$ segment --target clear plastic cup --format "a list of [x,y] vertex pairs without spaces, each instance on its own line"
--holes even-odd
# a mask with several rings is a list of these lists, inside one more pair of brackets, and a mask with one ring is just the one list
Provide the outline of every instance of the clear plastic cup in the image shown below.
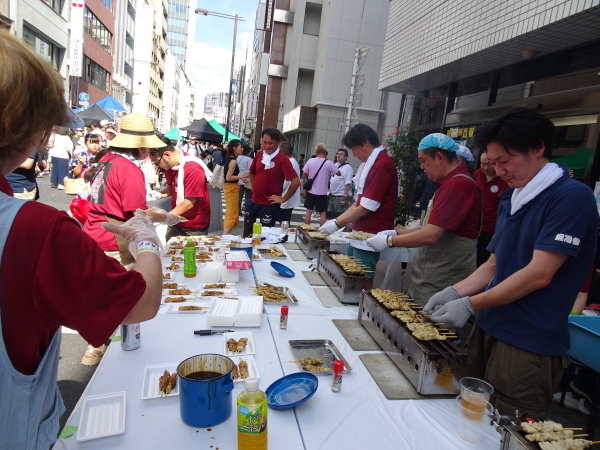
[[462,377],[459,381],[461,388],[461,395],[465,396],[468,394],[476,395],[482,398],[488,402],[490,397],[494,391],[494,388],[488,383],[482,380],[476,378],[466,377]]
[[477,442],[481,440],[486,426],[490,426],[491,422],[490,416],[493,411],[492,405],[479,396],[464,397],[460,394],[457,398],[458,434],[461,438],[469,442]]

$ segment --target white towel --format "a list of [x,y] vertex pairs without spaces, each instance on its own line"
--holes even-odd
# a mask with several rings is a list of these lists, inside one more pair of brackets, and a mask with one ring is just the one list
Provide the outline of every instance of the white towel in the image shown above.
[[370,156],[368,157],[367,161],[361,164],[353,180],[356,186],[358,194],[362,194],[365,186],[365,182],[369,172],[378,156],[380,152],[387,150],[382,146],[374,149]]
[[272,161],[279,153],[280,150],[278,146],[275,152],[269,155],[263,150],[261,162],[264,164],[264,169],[266,170],[270,169],[274,167],[274,163]]
[[564,175],[564,170],[554,163],[548,163],[522,188],[515,188],[512,194],[511,201],[511,216],[528,203],[539,195],[543,191],[553,184]]
[[195,162],[199,164],[205,173],[208,184],[212,179],[212,172],[208,168],[204,162],[198,158],[191,156],[184,156],[181,154],[179,165],[172,167],[172,171],[173,170],[178,172],[177,179],[177,187],[176,206],[183,202],[185,198],[184,185],[184,167],[187,162]]

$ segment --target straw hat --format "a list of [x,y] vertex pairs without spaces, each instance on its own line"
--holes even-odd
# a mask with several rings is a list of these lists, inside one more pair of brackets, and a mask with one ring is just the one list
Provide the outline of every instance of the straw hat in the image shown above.
[[161,148],[167,146],[154,134],[154,127],[149,117],[138,113],[132,113],[125,116],[121,119],[120,133],[111,142],[111,147],[130,148]]

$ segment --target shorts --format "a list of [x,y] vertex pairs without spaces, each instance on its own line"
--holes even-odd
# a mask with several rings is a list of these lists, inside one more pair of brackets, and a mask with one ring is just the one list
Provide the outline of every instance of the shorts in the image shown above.
[[275,224],[278,217],[280,208],[280,204],[276,203],[267,205],[258,204],[248,200],[245,206],[245,212],[256,218],[260,219],[261,225],[268,227],[273,227]]
[[304,205],[307,209],[312,210],[319,212],[327,212],[327,195],[319,195],[311,194],[310,192],[306,192],[306,197]]

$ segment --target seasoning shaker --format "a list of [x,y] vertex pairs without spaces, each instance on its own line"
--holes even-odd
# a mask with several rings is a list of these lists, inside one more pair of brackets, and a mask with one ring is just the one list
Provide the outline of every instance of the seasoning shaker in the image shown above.
[[344,363],[340,360],[336,360],[333,365],[333,369],[332,382],[331,388],[332,392],[337,393],[341,391],[342,378],[344,367]]
[[287,329],[288,313],[289,307],[285,305],[283,305],[282,307],[281,305],[280,325],[280,329],[284,330]]

